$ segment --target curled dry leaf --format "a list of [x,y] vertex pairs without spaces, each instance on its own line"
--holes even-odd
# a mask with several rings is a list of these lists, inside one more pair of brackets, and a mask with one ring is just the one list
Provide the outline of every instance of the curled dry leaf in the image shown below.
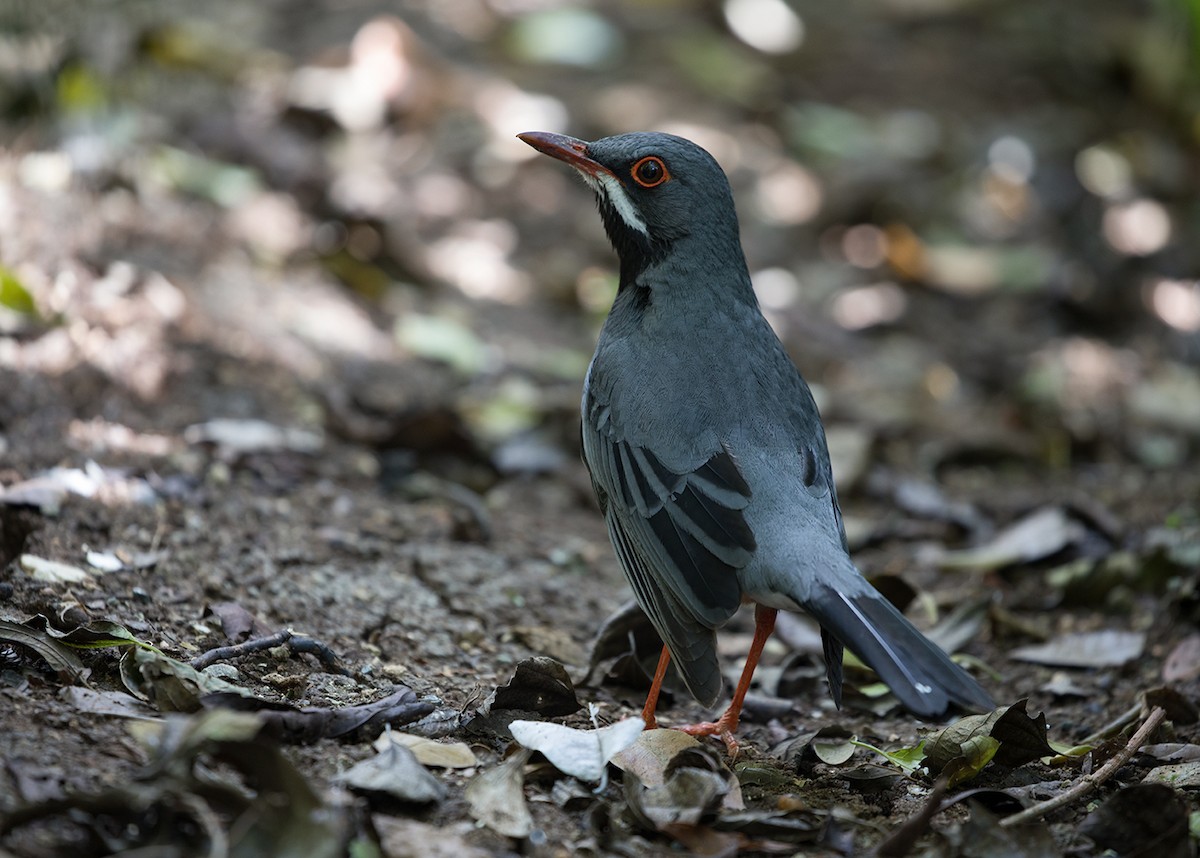
[[533,829],[533,821],[526,804],[523,790],[524,780],[524,768],[531,755],[531,751],[522,748],[498,766],[478,775],[468,784],[465,793],[471,815],[480,822],[503,836],[518,838],[526,838]]
[[446,787],[426,770],[408,748],[394,742],[388,742],[376,756],[358,763],[335,779],[358,792],[385,794],[399,801],[417,804],[426,804],[438,801],[445,797]]
[[314,453],[320,450],[324,444],[324,436],[318,432],[291,427],[281,427],[262,420],[220,418],[189,426],[184,433],[184,439],[190,444],[210,443],[218,447],[225,456],[234,457],[251,453],[284,451],[302,453]]
[[1141,656],[1145,645],[1144,633],[1112,630],[1095,632],[1073,633],[1059,636],[1043,644],[1020,647],[1010,652],[1010,657],[1016,660],[1062,667],[1089,668],[1114,667],[1123,665]]
[[33,652],[43,659],[58,676],[60,681],[74,683],[81,682],[88,672],[79,656],[68,646],[56,639],[43,628],[39,628],[6,620],[0,620],[0,642],[17,645]]
[[408,748],[422,765],[433,767],[453,769],[476,767],[478,760],[469,746],[461,742],[440,742],[421,736],[405,733],[395,732],[388,730],[373,743],[376,749],[382,751],[387,744],[397,744]]
[[614,755],[633,744],[644,729],[642,718],[628,718],[605,727],[591,730],[579,730],[554,723],[516,720],[509,725],[515,740],[524,747],[540,752],[557,768],[564,773],[592,783],[601,781],[608,763]]
[[682,751],[701,747],[701,743],[693,737],[678,730],[658,729],[642,731],[632,744],[613,755],[611,762],[622,771],[636,776],[647,787],[661,786],[665,781],[666,769],[672,759]]
[[1191,634],[1179,642],[1171,651],[1164,662],[1162,673],[1164,682],[1171,683],[1190,681],[1200,676],[1200,634]]
[[88,586],[95,586],[94,576],[86,570],[72,565],[28,554],[20,556],[19,564],[22,570],[28,573],[33,580],[51,584],[80,584]]
[[972,548],[946,552],[938,558],[939,565],[945,569],[989,570],[1042,559],[1051,556],[1080,541],[1086,533],[1084,526],[1060,507],[1047,507],[1033,512],[999,532],[987,543]]
[[651,830],[672,832],[677,826],[694,827],[715,816],[729,787],[729,783],[721,774],[705,769],[681,767],[672,771],[664,783],[655,787],[645,787],[634,775],[628,774],[624,781],[625,795],[632,813],[643,826]]
[[1151,770],[1142,781],[1148,784],[1157,783],[1176,788],[1193,789],[1200,788],[1200,762],[1191,761],[1160,766]]
[[539,713],[548,716],[559,716],[572,714],[581,708],[572,682],[563,665],[552,658],[538,656],[523,660],[517,664],[513,677],[509,683],[497,689],[491,704],[491,710],[515,710]]
[[[962,782],[965,771],[961,767],[964,763],[970,767],[972,775],[976,774],[992,759],[1007,767],[1015,767],[1039,758],[1052,756],[1055,752],[1047,740],[1047,727],[1045,715],[1041,713],[1034,719],[1026,711],[1026,701],[1022,700],[1008,707],[1003,707],[985,715],[967,716],[926,738],[924,763],[935,774],[947,769],[953,762],[958,782]],[[971,743],[979,737],[987,737],[999,743],[996,749],[987,744]]]

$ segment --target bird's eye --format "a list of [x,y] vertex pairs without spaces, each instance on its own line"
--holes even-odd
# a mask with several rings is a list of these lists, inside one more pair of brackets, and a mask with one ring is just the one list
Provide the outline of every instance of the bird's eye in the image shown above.
[[631,170],[632,177],[639,186],[646,188],[652,188],[662,184],[669,179],[670,175],[663,161],[655,156],[648,156],[641,159],[634,164]]

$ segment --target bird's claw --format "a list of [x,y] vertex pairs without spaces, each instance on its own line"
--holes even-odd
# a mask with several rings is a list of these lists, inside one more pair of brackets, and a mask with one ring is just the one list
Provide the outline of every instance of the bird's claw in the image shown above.
[[731,758],[735,758],[739,750],[739,745],[733,734],[733,728],[724,722],[724,718],[714,722],[704,722],[688,725],[684,725],[674,728],[694,737],[715,736],[723,741]]

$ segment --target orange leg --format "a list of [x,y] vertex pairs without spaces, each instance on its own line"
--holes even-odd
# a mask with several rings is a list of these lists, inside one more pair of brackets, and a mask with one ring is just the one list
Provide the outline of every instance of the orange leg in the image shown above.
[[642,716],[645,723],[645,729],[652,730],[657,728],[655,713],[659,696],[667,668],[670,662],[670,654],[668,649],[664,644],[648,696],[644,705]]
[[[778,610],[760,605],[755,606],[755,634],[742,674],[729,707],[716,722],[705,722],[676,728],[694,736],[716,735],[724,741],[731,755],[737,754],[737,742],[733,735],[739,723],[740,713],[755,670],[763,649],[774,628]],[[660,667],[665,668],[665,663],[660,660]]]

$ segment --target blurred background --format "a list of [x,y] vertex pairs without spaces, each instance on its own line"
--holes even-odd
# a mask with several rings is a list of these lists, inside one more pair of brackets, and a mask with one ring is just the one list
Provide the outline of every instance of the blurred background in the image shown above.
[[709,148],[731,176],[758,295],[834,422],[849,421],[871,437],[930,426],[968,444],[1027,444],[1050,465],[1118,454],[1156,469],[1181,466],[1200,432],[1200,263],[1198,189],[1200,121],[1200,6],[1189,0],[1048,5],[1025,0],[689,1],[490,0],[277,2],[70,2],[9,0],[0,11],[0,125],[4,147],[0,192],[0,365],[54,373],[83,360],[141,400],[153,400],[171,374],[159,326],[185,320],[215,348],[276,362],[308,379],[330,371],[331,362],[413,355],[451,367],[457,408],[488,447],[538,427],[565,402],[558,382],[577,382],[616,284],[616,265],[587,194],[558,163],[541,163],[513,134],[536,129],[593,138],[647,127],[682,134]]
[[[932,432],[969,448],[1017,449],[1050,466],[1120,457],[1159,470],[1184,464],[1200,432],[1200,246],[1197,236],[1200,117],[1200,7],[1189,0],[1047,4],[1017,0],[859,0],[855,2],[462,0],[428,2],[78,3],[10,0],[0,8],[0,265],[0,366],[51,375],[85,362],[138,402],[156,399],[172,376],[171,327],[221,352],[281,366],[305,379],[330,381],[349,364],[413,356],[451,369],[431,382],[487,450],[538,429],[570,447],[569,415],[597,327],[615,290],[615,263],[587,194],[570,173],[513,139],[522,130],[560,131],[587,139],[642,128],[689,136],[710,150],[731,175],[759,300],[817,391],[828,421],[852,425],[849,448]],[[395,385],[430,385],[428,373]]]

